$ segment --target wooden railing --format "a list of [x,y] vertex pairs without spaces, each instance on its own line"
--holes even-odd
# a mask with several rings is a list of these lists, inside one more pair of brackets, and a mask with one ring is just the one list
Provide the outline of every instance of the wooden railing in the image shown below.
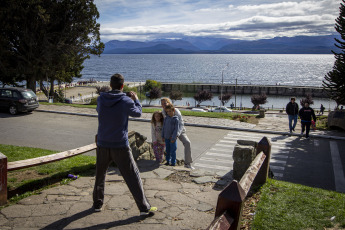
[[58,153],[40,157],[29,159],[12,162],[7,162],[7,158],[4,154],[0,153],[0,206],[7,203],[7,172],[10,171],[26,168],[49,163],[61,160],[79,155],[96,149],[96,143],[88,145],[74,149]]
[[256,151],[256,157],[238,183],[235,179],[219,194],[217,204],[215,215],[215,218],[207,229],[209,230],[240,229],[240,225],[242,217],[242,213],[244,201],[248,194],[252,185],[261,185],[265,183],[267,179],[269,171],[269,167],[271,150],[271,145],[269,140],[264,136],[258,144]]

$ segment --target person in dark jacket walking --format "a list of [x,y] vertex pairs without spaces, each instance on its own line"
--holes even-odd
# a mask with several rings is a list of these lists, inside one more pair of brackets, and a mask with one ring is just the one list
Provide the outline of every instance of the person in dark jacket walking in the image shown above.
[[301,132],[302,136],[305,130],[306,132],[306,139],[309,139],[309,133],[312,120],[315,122],[316,122],[316,117],[313,109],[309,107],[309,103],[305,103],[304,107],[301,110],[300,108],[299,114],[301,121],[302,130]]
[[124,77],[120,74],[114,74],[111,78],[110,84],[112,91],[101,93],[97,100],[98,123],[96,159],[96,176],[93,194],[93,206],[95,211],[101,212],[104,200],[104,196],[105,178],[109,164],[113,161],[119,169],[140,211],[140,216],[152,216],[157,207],[151,207],[144,193],[143,185],[136,162],[135,162],[129,145],[128,136],[128,120],[129,116],[136,117],[140,117],[142,113],[142,107],[135,92],[129,92],[127,96],[123,91]]
[[[299,109],[298,104],[295,102],[296,98],[294,97],[292,97],[290,102],[286,105],[286,113],[288,114],[289,124],[289,128],[291,134],[294,131],[297,124],[298,115]],[[293,125],[292,123],[293,120]]]

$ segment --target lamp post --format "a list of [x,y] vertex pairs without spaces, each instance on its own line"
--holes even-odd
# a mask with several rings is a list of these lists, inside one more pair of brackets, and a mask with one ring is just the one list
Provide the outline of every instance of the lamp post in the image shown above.
[[222,96],[223,84],[224,80],[223,75],[224,71],[229,65],[229,63],[227,63],[227,64],[222,70],[222,81],[220,95],[220,109],[222,106]]

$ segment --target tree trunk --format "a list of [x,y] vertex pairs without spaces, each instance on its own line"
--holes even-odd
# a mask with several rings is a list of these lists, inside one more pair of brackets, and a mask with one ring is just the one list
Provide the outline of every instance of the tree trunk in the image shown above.
[[49,81],[52,81],[50,82],[51,84],[50,91],[49,95],[54,97],[54,79],[53,78]]
[[44,85],[42,79],[40,82],[40,88],[47,98],[49,98],[49,94],[48,96],[49,93],[47,89]]
[[36,93],[36,80],[34,76],[27,76],[27,80],[26,78],[27,84],[27,88],[32,90],[32,91]]

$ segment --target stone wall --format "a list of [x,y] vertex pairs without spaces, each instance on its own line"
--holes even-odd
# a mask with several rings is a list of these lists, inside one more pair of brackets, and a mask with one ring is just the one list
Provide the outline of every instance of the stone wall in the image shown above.
[[184,84],[172,83],[162,83],[162,90],[166,92],[177,91],[177,90],[190,93],[195,93],[201,90],[204,90],[220,94],[221,90],[225,93],[229,92],[233,94],[246,94],[250,95],[257,94],[266,93],[266,95],[294,96],[300,97],[309,94],[313,97],[323,98],[327,98],[326,92],[320,87],[294,86],[288,86],[272,85],[268,86],[260,85],[242,85],[224,84],[222,87],[221,84],[206,84],[188,83]]

